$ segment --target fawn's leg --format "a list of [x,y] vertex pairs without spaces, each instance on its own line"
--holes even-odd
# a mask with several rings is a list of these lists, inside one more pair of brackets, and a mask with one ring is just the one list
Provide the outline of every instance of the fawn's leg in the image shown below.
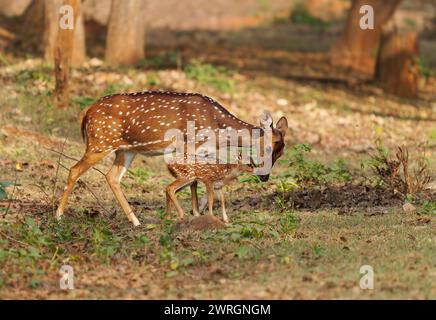
[[113,165],[109,171],[106,175],[106,179],[116,198],[118,202],[127,216],[127,217],[135,226],[139,226],[140,224],[137,218],[133,212],[130,206],[121,189],[120,182],[123,176],[128,169],[134,158],[136,154],[132,152],[121,151],[117,151],[115,160]]
[[226,224],[227,223],[229,222],[228,217],[226,213],[225,202],[224,192],[223,192],[222,188],[218,190],[219,195],[220,193],[220,197],[222,212],[223,220]]
[[191,194],[192,202],[193,214],[194,216],[198,216],[200,215],[199,210],[198,198],[197,189],[198,184],[196,180],[192,185],[191,183]]
[[68,180],[65,190],[61,199],[57,210],[55,215],[56,219],[60,220],[64,212],[65,207],[68,201],[69,196],[73,189],[75,184],[81,175],[85,173],[91,167],[102,159],[109,154],[108,152],[104,153],[93,153],[87,151],[80,161],[70,169]]
[[[172,208],[171,207],[171,202],[173,203],[177,211],[178,215],[181,220],[184,216],[184,212],[177,199],[175,193],[179,190],[187,185],[192,183],[194,181],[190,180],[188,180],[181,178],[179,178],[166,187],[167,205],[167,210]],[[171,211],[167,211],[168,214]]]
[[212,215],[213,215],[213,211],[214,193],[214,187],[212,183],[206,183],[206,191],[208,200],[208,204],[209,214]]
[[171,214],[172,204],[171,206],[172,202],[171,197],[169,195],[168,191],[166,191],[166,208],[165,212],[168,214]]
[[[199,205],[199,211],[202,215],[203,214],[208,204],[208,197],[207,192],[206,195],[205,193],[201,199],[200,198]],[[216,189],[214,194],[216,199],[219,199],[220,197]]]

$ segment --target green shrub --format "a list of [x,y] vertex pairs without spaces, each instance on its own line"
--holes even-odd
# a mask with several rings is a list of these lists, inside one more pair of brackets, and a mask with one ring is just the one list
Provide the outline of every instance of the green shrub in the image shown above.
[[342,159],[330,166],[325,165],[315,160],[310,160],[306,158],[306,155],[310,153],[312,150],[311,146],[307,144],[300,144],[295,146],[291,152],[291,158],[290,165],[291,169],[290,176],[294,179],[297,184],[302,183],[321,185],[338,182],[345,182],[351,180],[351,177],[349,173],[345,168],[345,161]]
[[328,23],[319,18],[312,16],[309,12],[306,7],[304,3],[298,3],[294,8],[292,11],[290,18],[291,22],[295,24],[303,25],[307,25],[316,27],[320,27],[325,28],[328,24]]

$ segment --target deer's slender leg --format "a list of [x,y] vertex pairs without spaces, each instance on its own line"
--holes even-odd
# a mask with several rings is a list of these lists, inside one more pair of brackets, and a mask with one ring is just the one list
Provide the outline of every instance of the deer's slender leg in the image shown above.
[[62,197],[55,215],[56,219],[60,220],[64,212],[65,207],[68,201],[69,196],[74,188],[75,184],[81,175],[82,175],[91,167],[102,159],[110,153],[96,153],[86,152],[80,161],[70,169],[68,180],[66,187]]
[[199,210],[198,198],[197,189],[198,184],[196,180],[192,185],[191,183],[191,194],[192,202],[193,214],[194,216],[198,216],[200,215]]
[[[203,214],[208,204],[208,197],[207,192],[206,195],[205,193],[201,199],[200,198],[199,205],[199,211],[202,215]],[[216,199],[219,199],[220,197],[216,189],[214,193]]]
[[122,191],[120,184],[122,178],[125,173],[128,169],[134,158],[136,154],[128,152],[122,151],[117,151],[116,156],[114,163],[112,167],[106,175],[106,179],[114,194],[118,202],[129,219],[135,226],[139,226],[140,224],[137,218],[133,212],[129,204]]
[[222,188],[218,190],[219,195],[220,193],[220,197],[222,212],[223,220],[226,224],[227,223],[229,222],[228,217],[226,213],[225,202],[224,192],[223,192]]
[[168,190],[166,190],[166,211],[164,211],[168,214],[171,214],[172,205],[172,201],[170,196],[169,195]]
[[209,214],[212,215],[213,215],[213,211],[214,193],[214,188],[212,183],[206,183],[206,188],[208,203]]
[[[173,203],[177,211],[178,215],[181,220],[184,216],[184,212],[177,199],[175,193],[180,189],[188,185],[188,184],[192,184],[194,182],[192,180],[188,180],[181,178],[179,178],[166,187],[167,206],[167,210],[171,210],[171,202]],[[171,211],[167,211],[168,214]]]
[[202,215],[203,214],[207,206],[208,202],[208,198],[207,193],[203,195],[199,202],[199,211]]

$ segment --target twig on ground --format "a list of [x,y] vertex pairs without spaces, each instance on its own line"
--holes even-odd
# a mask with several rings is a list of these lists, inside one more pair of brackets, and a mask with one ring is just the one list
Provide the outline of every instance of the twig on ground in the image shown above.
[[[43,148],[49,151],[53,152],[68,159],[73,160],[78,162],[79,160],[75,158],[64,154],[64,153],[48,148]],[[102,171],[97,168],[93,167],[91,168],[93,169],[100,173],[104,176],[106,176],[106,174]],[[68,167],[67,170],[69,170]]]
[[58,165],[56,169],[54,186],[53,190],[52,201],[52,212],[56,211],[55,210],[55,201],[57,188],[58,176],[60,166],[61,162],[61,158],[66,144],[68,138],[65,138],[65,139],[62,145],[61,151],[58,158]]
[[0,235],[4,236],[6,238],[23,246],[27,247],[30,245],[28,244],[27,244],[18,240],[15,239],[6,234],[1,231],[0,230]]
[[4,218],[8,213],[12,204],[13,200],[14,201],[13,197],[14,198],[16,187],[18,179],[18,174],[16,170],[15,175],[15,177],[13,186],[13,190],[11,196],[11,200],[9,202],[4,214],[3,213]]
[[29,184],[28,185],[28,186],[32,186],[36,187],[45,195],[46,199],[45,199],[47,206],[50,206],[50,202],[49,195],[45,191],[41,185],[31,183]]

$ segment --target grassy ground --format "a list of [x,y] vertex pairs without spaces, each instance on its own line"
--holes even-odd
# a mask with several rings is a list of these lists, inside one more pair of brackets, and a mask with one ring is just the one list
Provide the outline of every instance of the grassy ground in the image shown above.
[[[53,79],[49,69],[36,60],[17,60],[2,68],[0,91],[0,180],[16,183],[6,188],[9,200],[0,201],[0,298],[243,298],[310,298],[436,298],[434,249],[436,239],[434,189],[422,199],[409,199],[416,207],[415,212],[404,212],[402,196],[389,197],[384,188],[376,189],[377,180],[366,165],[377,138],[393,151],[396,145],[405,145],[411,150],[411,162],[415,163],[418,152],[426,142],[429,169],[435,172],[435,119],[431,103],[424,99],[414,102],[388,97],[370,85],[352,89],[346,86],[295,81],[263,74],[253,77],[242,72],[224,70],[204,63],[194,62],[182,70],[157,70],[144,72],[143,67],[117,70],[101,68],[95,60],[86,68],[76,71],[71,108],[60,111],[52,103]],[[142,90],[150,88],[203,92],[215,98],[243,119],[256,124],[261,110],[270,110],[276,120],[281,114],[288,117],[292,132],[287,138],[288,146],[284,156],[275,167],[272,179],[265,184],[245,176],[227,189],[227,206],[232,223],[225,229],[199,231],[181,226],[163,213],[165,185],[171,180],[161,158],[137,158],[123,182],[124,189],[142,224],[140,228],[133,228],[117,206],[103,176],[97,170],[91,170],[76,187],[63,221],[59,224],[51,218],[66,180],[67,170],[75,161],[58,155],[54,150],[78,159],[84,149],[79,137],[78,112],[97,97],[114,92]],[[74,266],[75,291],[59,290],[59,270],[62,265]],[[374,290],[362,290],[359,286],[361,265],[372,265],[375,275]],[[333,186],[346,195],[343,200],[315,199],[312,194],[322,196]],[[295,144],[310,143],[314,149],[297,162]],[[180,194],[184,208],[190,208],[188,191]],[[147,63],[160,64],[173,58],[170,54]],[[112,159],[105,159],[97,168],[106,172]],[[363,183],[368,190],[353,194],[354,187]]]

